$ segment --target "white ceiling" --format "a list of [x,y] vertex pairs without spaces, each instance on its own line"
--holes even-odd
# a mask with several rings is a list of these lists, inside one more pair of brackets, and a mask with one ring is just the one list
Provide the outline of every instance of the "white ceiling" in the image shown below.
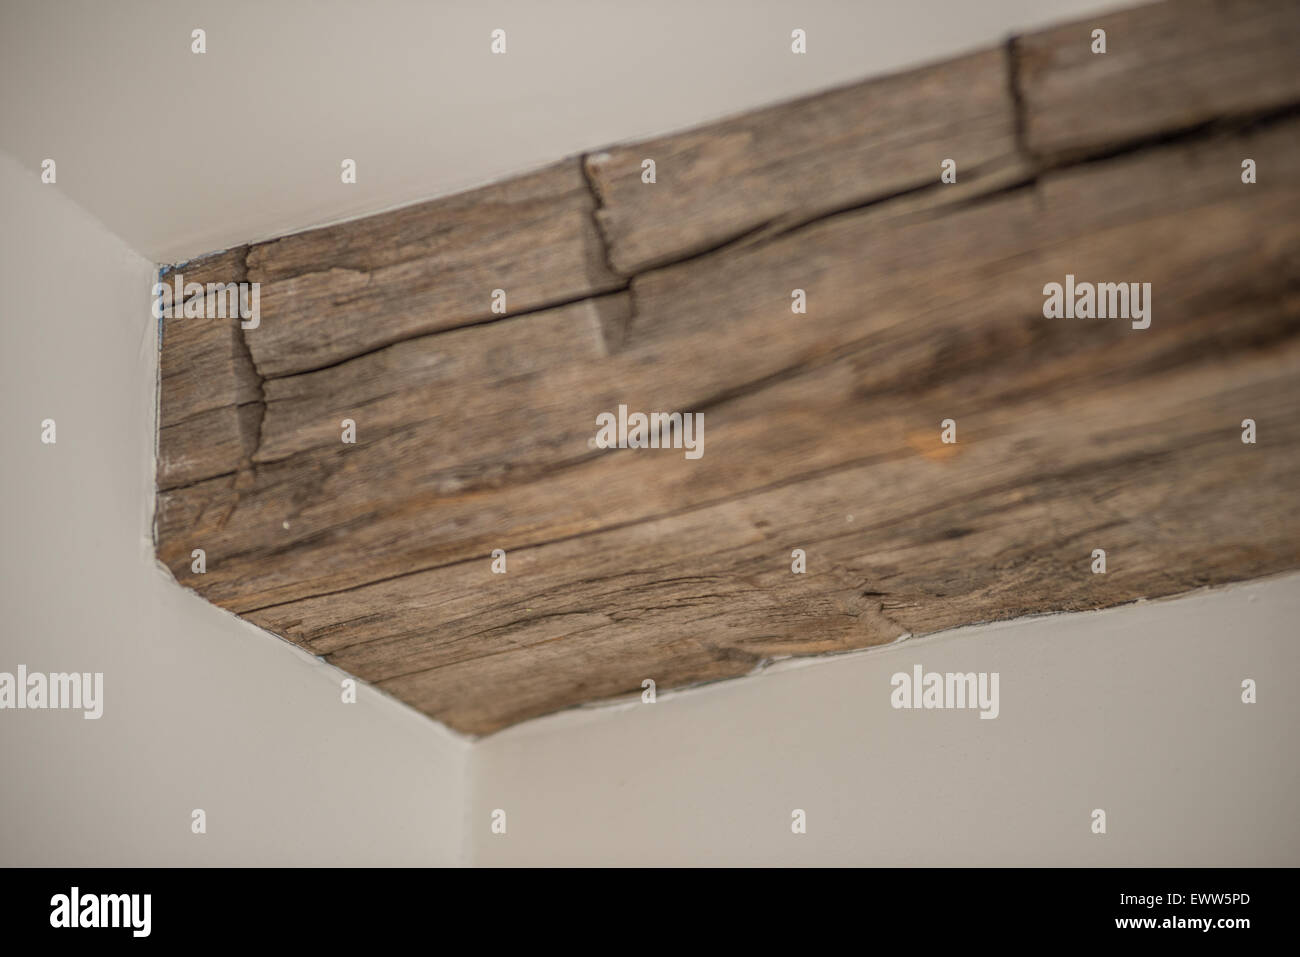
[[[190,2],[4,0],[0,25],[0,147],[37,176],[44,157],[57,160],[58,187],[146,257],[165,262],[460,190],[610,143],[663,132],[844,82],[947,56],[999,41],[1009,33],[1124,4],[1082,0],[910,0],[906,3],[839,0],[514,0],[510,2],[415,2],[411,0],[194,0]],[[344,157],[358,162],[358,183],[343,186],[339,174]],[[790,54],[790,31],[807,30],[808,55]],[[490,32],[506,29],[508,54],[490,54]],[[190,53],[192,29],[206,30],[207,53]]]

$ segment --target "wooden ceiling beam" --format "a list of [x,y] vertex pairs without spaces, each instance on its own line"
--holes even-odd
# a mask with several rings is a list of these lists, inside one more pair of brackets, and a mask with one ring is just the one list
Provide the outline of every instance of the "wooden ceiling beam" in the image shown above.
[[[1299,567],[1300,311],[1300,82],[1280,64],[1294,53],[1300,7],[1246,1],[1152,5],[1017,39],[1007,46],[642,143],[605,150],[482,190],[219,254],[177,267],[189,282],[260,282],[258,323],[177,317],[163,322],[157,554],[185,586],[462,730],[476,733],[593,700],[744,674],[777,657],[845,651],[975,621],[1111,605]],[[598,414],[628,410],[703,413],[702,451],[595,448]],[[1149,284],[1149,327],[1125,319],[1045,318],[1044,286],[1086,281]],[[1090,53],[1092,29],[1107,30],[1108,53]],[[940,163],[955,160],[957,184],[940,183]],[[1242,159],[1256,160],[1258,183],[1242,183]],[[1241,442],[1244,418],[1257,423],[1257,444]],[[791,573],[792,550],[807,554],[807,573]],[[493,573],[492,550],[506,551],[507,573]],[[1107,572],[1092,572],[1095,548],[1107,550]],[[807,313],[791,312],[794,289],[806,292]],[[341,441],[342,420],[355,422],[355,445]],[[958,441],[941,441],[941,421],[952,419]],[[643,160],[655,159],[656,182],[643,182]]]

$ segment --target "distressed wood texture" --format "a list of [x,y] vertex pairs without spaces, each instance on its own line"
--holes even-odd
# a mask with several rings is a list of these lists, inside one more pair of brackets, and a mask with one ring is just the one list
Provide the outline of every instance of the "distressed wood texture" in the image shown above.
[[[640,144],[603,150],[496,187],[185,263],[186,278],[262,282],[260,326],[242,331],[235,320],[173,319],[164,326],[157,553],[182,584],[465,732],[486,733],[547,711],[639,692],[646,677],[663,689],[748,673],[777,657],[847,651],[976,621],[1118,604],[1300,567],[1300,90],[1281,64],[1295,44],[1297,5],[1187,2],[1136,9],[1018,39],[1004,47]],[[703,457],[691,460],[679,449],[595,449],[596,416],[622,404],[635,411],[704,412]],[[1151,283],[1149,329],[1122,319],[1044,319],[1044,284],[1080,281]],[[1106,28],[1110,53],[1089,60],[1093,28]],[[943,159],[957,161],[957,185],[938,182]],[[643,157],[656,158],[658,182],[641,183]],[[957,444],[940,442],[940,421],[957,421]],[[1242,184],[1241,161],[1256,160],[1259,183]],[[794,288],[807,290],[808,314],[791,313]],[[489,554],[505,548],[509,572],[494,575]],[[492,290],[506,290],[509,313],[491,313]],[[1107,550],[1107,573],[1091,573],[1092,549]],[[1244,418],[1257,422],[1258,444],[1240,441]],[[807,574],[791,574],[794,548],[807,552]],[[356,421],[356,444],[340,441],[342,419]],[[206,573],[191,573],[193,548],[206,550]]]

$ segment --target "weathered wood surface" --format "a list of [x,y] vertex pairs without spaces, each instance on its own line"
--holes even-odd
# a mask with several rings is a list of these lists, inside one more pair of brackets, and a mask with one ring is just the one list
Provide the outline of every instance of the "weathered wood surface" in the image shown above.
[[[237,318],[203,320],[172,319],[165,324],[166,341],[160,357],[159,450],[157,477],[160,490],[182,485],[225,472],[233,472],[238,463],[253,454],[262,410],[259,380],[243,340]],[[246,247],[241,246],[164,272],[160,281],[170,282],[177,271],[187,283],[223,283],[244,281]]]
[[[966,192],[979,178],[1024,168],[1015,145],[1015,115],[1008,97],[1008,68],[1004,50],[989,50],[939,65],[834,90],[689,131],[589,155],[584,166],[602,203],[597,215],[614,268],[625,276],[706,250],[755,230],[778,231],[835,211],[936,184],[941,160],[956,158],[963,172],[958,181]],[[651,189],[642,180],[642,162],[655,160],[657,181]]]
[[591,219],[594,202],[577,161],[572,159],[530,175],[444,199],[252,246],[248,258],[248,278],[262,283],[264,314],[275,319],[247,335],[248,343],[261,375],[281,376],[334,363],[402,339],[493,318],[491,290],[504,288],[510,312],[529,311],[619,287],[622,283],[606,268],[604,251]]
[[[1197,103],[1198,119],[1183,128],[1166,96],[1152,98],[1160,141],[1094,138],[1095,160],[1045,138],[1032,153],[1014,142],[1037,95],[1074,61],[1039,36],[954,62],[955,83],[941,65],[724,123],[585,159],[600,201],[537,183],[496,193],[600,219],[615,274],[574,221],[565,272],[494,246],[511,214],[454,199],[415,208],[409,229],[387,232],[381,216],[246,249],[241,266],[263,283],[261,326],[232,341],[226,326],[165,334],[157,553],[182,583],[460,729],[481,734],[560,707],[636,692],[648,676],[663,688],[742,674],[777,656],[849,650],[974,621],[1097,607],[1300,566],[1300,421],[1300,124],[1276,100]],[[1044,319],[1042,286],[1069,273],[1083,280],[1152,283],[1152,327],[1136,331],[1126,320]],[[592,449],[596,415],[622,404],[639,411],[704,411],[704,452]],[[1111,44],[1144,44],[1169,25],[1170,6],[1100,18]],[[944,89],[979,105],[946,143],[931,113]],[[335,269],[380,275],[377,305],[335,295]],[[188,427],[224,412],[235,418],[198,468]],[[843,133],[871,103],[884,104],[893,127]],[[528,314],[492,317],[485,308],[497,286]],[[434,313],[420,313],[435,274],[453,290]],[[1088,24],[1046,34],[1088,49]],[[1090,112],[1084,84],[1052,109]],[[960,185],[938,185],[939,160],[957,158]],[[425,229],[488,244],[482,251],[422,236]],[[640,183],[640,156],[658,157],[658,183]],[[1200,49],[1208,18],[1194,16],[1184,43]],[[808,315],[790,313],[791,289],[808,290]],[[1257,160],[1260,183],[1241,183],[1241,158]],[[507,549],[509,573],[491,574],[491,549]],[[808,574],[790,574],[791,549],[807,550]],[[1091,549],[1107,549],[1108,574],[1090,573]],[[357,444],[340,443],[340,419],[357,421]],[[1240,442],[1240,421],[1259,423],[1259,444]],[[207,573],[190,574],[190,549],[206,550]],[[944,418],[958,421],[957,445],[939,442]],[[811,193],[796,174],[802,163],[825,188]],[[577,161],[538,175],[569,182]],[[534,239],[551,228],[540,211],[527,232]],[[385,271],[416,260],[420,279]],[[1040,66],[1010,69],[1030,49]]]
[[[257,399],[260,380],[327,366],[407,338],[497,318],[491,311],[493,289],[504,288],[509,313],[527,312],[625,286],[608,268],[592,216],[595,203],[576,158],[520,178],[451,197],[230,251],[177,267],[187,281],[259,282],[261,316],[268,320],[241,333],[236,322],[212,322],[204,330],[188,330],[183,319],[165,324],[163,385],[174,378],[181,388],[162,394],[163,430],[201,410],[206,416],[173,442],[162,442],[158,486],[165,489],[233,472],[241,454],[256,449],[260,408],[247,404]],[[213,349],[231,353],[217,367]]]
[[[1258,114],[1293,106],[1300,98],[1300,10],[1290,0],[1173,0],[1094,18],[1015,40],[1015,63],[1024,100],[1023,125],[1026,147],[1039,155],[1076,154],[1187,129],[1228,116]],[[1107,52],[1099,56],[1090,49],[1094,29],[1106,30]]]

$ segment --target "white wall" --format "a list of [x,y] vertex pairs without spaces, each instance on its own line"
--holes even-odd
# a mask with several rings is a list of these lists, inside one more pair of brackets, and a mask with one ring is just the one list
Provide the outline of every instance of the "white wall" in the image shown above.
[[[680,128],[783,99],[998,43],[1008,34],[1130,3],[1120,0],[367,0],[112,0],[6,0],[0,13],[0,145],[33,171],[45,157],[57,159],[61,189],[153,261],[173,263],[219,249],[455,191],[554,162],[565,155]],[[800,57],[789,53],[790,32],[806,29],[810,52]],[[340,161],[348,157],[359,163],[356,185],[340,184]],[[490,33],[498,27],[507,31],[507,55],[490,54]],[[207,53],[191,53],[191,30],[207,30]]]
[[[479,742],[474,754],[470,817],[477,864],[952,865],[1300,865],[1300,748],[1300,698],[1294,692],[1300,669],[1300,574],[1162,602],[977,627],[720,684],[614,710],[580,709],[521,725]],[[1000,717],[982,720],[973,711],[893,709],[890,677],[917,664],[927,671],[999,672]],[[1241,680],[1258,681],[1258,703],[1241,703]],[[1107,811],[1107,834],[1093,835],[1091,811]],[[807,813],[807,834],[791,834],[791,811]],[[490,832],[491,814],[506,810],[506,835]]]
[[[467,744],[426,718],[365,687],[354,706],[341,703],[340,672],[185,592],[154,561],[148,536],[151,521],[157,334],[148,296],[155,268],[40,178],[0,153],[0,406],[4,411],[3,493],[0,498],[0,670],[104,672],[105,707],[98,721],[70,711],[0,710],[0,865],[450,863],[461,861]],[[57,444],[42,445],[40,422],[56,419]],[[207,834],[191,834],[192,809],[207,811]]]

